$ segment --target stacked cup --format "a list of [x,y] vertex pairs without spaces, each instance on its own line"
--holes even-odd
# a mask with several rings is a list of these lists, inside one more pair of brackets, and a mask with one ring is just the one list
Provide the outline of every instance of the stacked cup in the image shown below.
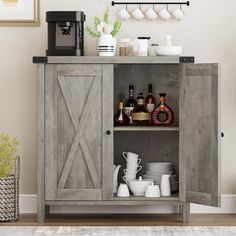
[[138,154],[130,152],[123,152],[123,156],[126,160],[126,169],[124,169],[124,174],[123,179],[127,184],[128,182],[128,181],[136,179],[136,176],[138,172],[142,169],[142,166],[139,165],[141,161]]

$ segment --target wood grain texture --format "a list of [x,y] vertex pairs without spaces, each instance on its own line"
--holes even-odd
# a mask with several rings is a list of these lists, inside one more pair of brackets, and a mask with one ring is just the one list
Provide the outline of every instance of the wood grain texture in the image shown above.
[[[103,114],[102,127],[102,152],[103,154],[102,172],[103,200],[113,200],[113,158],[114,154],[113,145],[114,140],[113,127],[113,117],[114,113],[113,109],[114,77],[114,70],[113,65],[103,65],[102,87],[103,91],[102,100]],[[107,134],[107,131],[110,131],[110,135]]]
[[43,64],[39,64],[41,65],[37,65],[37,132],[38,136],[37,143],[37,192],[38,196],[37,201],[37,213],[38,211],[37,218],[38,222],[44,222],[45,218],[44,194],[44,175],[45,171],[44,166],[44,152],[45,150],[44,141],[45,143],[44,136],[44,89],[45,69]]
[[[102,118],[102,80],[101,82],[102,72],[101,65],[92,66],[83,65],[66,65],[60,66],[52,64],[51,75],[46,78],[46,84],[48,92],[45,95],[47,101],[48,111],[46,116],[48,139],[52,141],[47,144],[49,152],[46,152],[47,165],[45,167],[48,172],[48,177],[53,177],[46,180],[46,184],[48,191],[46,198],[48,200],[84,200],[88,199],[93,200],[102,200],[102,133],[102,126],[101,122]],[[50,136],[49,134],[55,132],[57,135]],[[96,109],[92,110],[95,103]]]
[[92,64],[90,65],[97,64],[179,64],[179,57],[172,57],[174,56],[168,57],[163,56],[159,57],[110,57],[106,57],[88,56],[84,57],[76,56],[71,56],[65,57],[67,56],[63,56],[57,57],[59,56],[53,57],[55,56],[49,56],[48,59],[48,63],[63,64]]
[[[181,80],[180,107],[180,156],[185,160],[186,180],[182,179],[186,182],[187,201],[205,205],[218,206],[218,181],[219,177],[218,172],[218,152],[217,148],[218,144],[217,138],[218,140],[217,101],[217,77],[211,75],[213,64],[187,64],[182,65]],[[192,192],[200,192],[193,197]],[[208,195],[212,196],[206,198]]]

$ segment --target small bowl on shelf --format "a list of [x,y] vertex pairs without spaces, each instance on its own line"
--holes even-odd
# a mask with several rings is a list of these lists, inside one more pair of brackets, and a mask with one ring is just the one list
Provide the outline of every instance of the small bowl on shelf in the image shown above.
[[128,184],[131,191],[134,195],[135,196],[144,196],[146,191],[147,186],[152,185],[152,183],[155,181],[151,179],[142,179],[141,175],[139,178],[139,179],[132,180],[128,181]]
[[182,46],[158,46],[157,48],[156,46],[155,52],[157,56],[180,56],[182,53]]

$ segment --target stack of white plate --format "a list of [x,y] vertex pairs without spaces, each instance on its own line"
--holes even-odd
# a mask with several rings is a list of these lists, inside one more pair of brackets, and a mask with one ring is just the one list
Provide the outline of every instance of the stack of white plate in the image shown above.
[[144,179],[153,179],[155,183],[155,184],[160,185],[162,175],[168,175],[172,176],[170,178],[171,192],[178,191],[178,184],[177,180],[176,175],[173,175],[173,163],[163,162],[152,162],[150,163],[146,163],[146,175],[144,175]]

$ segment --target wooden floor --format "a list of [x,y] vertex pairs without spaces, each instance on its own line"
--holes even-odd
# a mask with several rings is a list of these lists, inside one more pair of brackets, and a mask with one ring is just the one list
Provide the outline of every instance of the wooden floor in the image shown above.
[[84,215],[51,215],[46,217],[46,223],[40,224],[36,222],[36,215],[28,215],[21,215],[18,221],[11,223],[0,223],[0,226],[64,226],[236,226],[236,214],[197,214],[191,215],[191,223],[185,224],[181,223],[181,217],[176,214],[165,214],[159,215],[149,214],[129,215],[125,214],[107,215],[108,214],[102,215],[103,214],[96,215],[92,214]]

